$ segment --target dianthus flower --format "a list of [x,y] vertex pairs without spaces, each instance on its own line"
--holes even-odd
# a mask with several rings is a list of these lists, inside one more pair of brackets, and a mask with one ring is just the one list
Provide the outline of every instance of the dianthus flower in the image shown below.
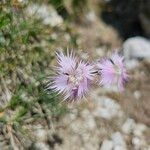
[[64,95],[64,100],[73,101],[80,99],[85,96],[85,95],[89,90],[91,83],[94,79],[94,73],[93,75],[94,69],[94,67],[86,62],[80,61],[75,57],[73,53],[72,53],[65,55],[61,52],[59,53],[57,53],[57,57],[58,67],[56,67],[56,76],[52,77],[52,80],[51,85],[49,85],[48,89],[50,89],[56,92],[61,93]]
[[127,80],[128,76],[126,72],[126,71],[123,61],[123,57],[116,53],[111,56],[111,57],[107,59],[103,59],[103,60],[98,62],[97,67],[98,65],[98,72],[101,77],[100,84],[103,85],[108,86],[112,85],[117,84],[119,91],[123,91],[124,89],[124,84]]

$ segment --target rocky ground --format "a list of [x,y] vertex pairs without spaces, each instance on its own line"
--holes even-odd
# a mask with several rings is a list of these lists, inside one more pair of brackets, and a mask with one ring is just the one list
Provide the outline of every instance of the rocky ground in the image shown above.
[[[124,93],[120,94],[116,93],[115,88],[108,89],[106,88],[93,88],[87,99],[80,103],[74,104],[68,104],[70,112],[63,117],[57,122],[52,123],[52,130],[55,139],[53,144],[51,148],[49,147],[49,143],[45,142],[45,137],[47,137],[47,133],[43,130],[39,130],[37,135],[40,139],[42,138],[43,142],[38,143],[38,148],[47,150],[52,148],[55,150],[63,150],[61,149],[70,150],[79,150],[77,149],[86,150],[146,150],[150,150],[150,135],[149,104],[149,99],[146,94],[149,94],[149,85],[145,85],[145,80],[149,83],[149,75],[146,79],[141,80],[138,89],[137,88],[136,84],[138,84],[139,79],[134,79],[128,83],[127,87]],[[146,75],[148,70],[144,69],[145,64],[141,64],[141,69],[140,66],[136,68],[136,72],[141,71]],[[134,73],[134,78],[136,75]],[[144,84],[144,87],[141,85]]]
[[[21,43],[18,39],[16,40],[20,45],[10,47],[4,44],[4,49],[11,50],[15,47],[17,54],[6,51],[6,53],[2,51],[0,59],[4,62],[2,66],[3,70],[0,79],[1,86],[0,91],[1,100],[0,105],[0,149],[5,150],[9,149],[20,150],[28,149],[47,150],[53,149],[54,150],[150,150],[150,112],[149,108],[150,104],[150,83],[150,43],[146,36],[137,35],[130,37],[125,31],[125,37],[123,37],[119,30],[112,25],[105,22],[100,15],[105,7],[103,1],[94,0],[86,11],[78,16],[73,16],[79,18],[74,21],[67,21],[57,12],[57,8],[48,3],[32,3],[23,9],[27,17],[31,19],[39,19],[42,26],[37,28],[36,23],[34,28],[25,23],[23,27],[29,26],[28,30],[30,29],[29,41],[27,44]],[[125,56],[125,62],[128,70],[129,80],[123,93],[119,93],[116,87],[109,87],[111,88],[93,86],[91,91],[88,95],[86,99],[78,103],[74,103],[70,104],[60,103],[61,97],[59,100],[53,96],[43,93],[43,81],[39,80],[44,74],[49,76],[54,57],[54,50],[59,48],[73,48],[82,59],[89,60],[97,59],[110,54],[116,49]],[[6,37],[0,36],[1,43],[7,43],[7,33]],[[7,64],[5,60],[14,58],[18,60]],[[72,15],[72,12],[67,5],[66,10]],[[25,34],[26,30],[21,32],[20,37]],[[144,22],[145,31],[149,30]],[[109,11],[114,10],[107,7]],[[15,9],[16,13],[19,10]],[[146,13],[140,13],[143,15]]]
[[150,69],[150,64],[148,60],[144,60],[146,61],[137,62],[136,66],[134,65],[129,67],[130,80],[127,85],[126,90],[122,93],[117,93],[115,87],[109,88],[94,88],[89,95],[86,101],[78,105],[72,105],[70,108],[71,112],[61,119],[60,124],[56,124],[56,128],[59,136],[63,139],[62,144],[56,144],[54,149],[58,150],[63,149],[74,149],[99,150],[150,150],[150,136],[149,103],[149,96],[150,85],[149,87],[150,79]]

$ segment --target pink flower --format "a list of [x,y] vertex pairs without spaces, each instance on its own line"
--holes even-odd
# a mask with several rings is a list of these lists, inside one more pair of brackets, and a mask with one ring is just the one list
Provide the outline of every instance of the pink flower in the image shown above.
[[119,55],[116,53],[112,55],[110,59],[104,59],[100,62],[99,62],[97,66],[98,66],[98,73],[101,75],[101,79],[100,84],[108,86],[115,84],[117,84],[119,90],[122,91],[124,90],[124,84],[127,80],[128,76],[126,72],[126,71],[123,61],[123,57]]
[[93,75],[94,70],[92,65],[89,64],[82,61],[77,60],[77,58],[72,54],[74,53],[69,54],[69,52],[66,57],[62,52],[59,55],[57,52],[57,60],[59,65],[60,66],[56,67],[56,76],[54,77],[52,77],[52,84],[47,88],[50,89],[51,89],[56,92],[64,94],[64,100],[73,101],[79,99],[80,99],[89,91],[89,87],[91,83],[91,82],[94,78],[94,73]]

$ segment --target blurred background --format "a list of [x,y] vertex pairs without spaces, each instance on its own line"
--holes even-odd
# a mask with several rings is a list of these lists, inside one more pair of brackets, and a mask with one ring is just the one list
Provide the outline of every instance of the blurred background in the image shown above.
[[[150,40],[150,0],[50,0],[0,0],[0,150],[150,150]],[[79,103],[71,104],[60,103],[63,99],[54,93],[48,94],[44,89],[47,82],[47,77],[52,74],[52,66],[56,64],[55,55],[56,50],[61,49],[65,52],[67,48],[74,50],[83,59],[92,61],[111,54],[116,48],[125,58],[125,62],[130,78],[123,93],[118,93],[115,86],[110,88],[93,86],[93,87],[87,98]]]

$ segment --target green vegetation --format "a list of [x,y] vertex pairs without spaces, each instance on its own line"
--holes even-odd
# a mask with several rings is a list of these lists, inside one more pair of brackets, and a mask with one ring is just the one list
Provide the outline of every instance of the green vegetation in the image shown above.
[[[78,34],[74,30],[74,26],[70,25],[70,20],[74,19],[78,19],[79,14],[83,13],[83,3],[80,2],[80,0],[75,1],[57,0],[50,0],[46,2],[38,1],[27,1],[27,3],[17,1],[17,0],[8,1],[4,1],[0,2],[0,124],[4,130],[3,133],[5,140],[5,132],[7,133],[11,129],[16,134],[17,138],[28,138],[32,141],[33,139],[27,126],[28,123],[33,124],[41,123],[41,119],[46,120],[48,128],[52,128],[49,125],[52,121],[60,118],[60,117],[68,112],[67,107],[63,104],[60,103],[62,99],[55,93],[49,92],[45,91],[45,87],[47,83],[47,78],[52,72],[52,65],[55,61],[54,58],[55,54],[55,50],[60,48],[65,49],[71,46],[71,48],[78,47],[77,42]],[[30,16],[29,12],[27,11],[29,7],[34,5],[38,5],[39,6],[44,5],[50,7],[54,7],[54,11],[59,14],[63,21],[61,25],[52,26],[49,24],[44,25],[42,18],[36,16],[36,12]],[[10,141],[12,140],[7,139],[11,146],[15,145]],[[71,7],[68,6],[71,4]]]
[[[53,27],[44,25],[41,20],[33,17],[27,17],[25,10],[30,4],[15,6],[11,3],[8,2],[1,6],[0,11],[0,86],[0,93],[1,98],[0,105],[0,123],[3,127],[4,130],[10,124],[17,134],[18,131],[20,135],[21,134],[26,121],[30,119],[35,122],[41,119],[46,117],[51,116],[51,118],[59,117],[68,111],[65,106],[60,104],[61,99],[60,99],[54,95],[57,95],[53,93],[49,94],[44,89],[47,81],[44,79],[51,74],[51,64],[53,60],[54,56],[54,52],[60,42],[59,40],[57,41],[51,37],[51,34],[55,32],[59,33],[61,38],[66,29],[62,29],[57,27]],[[10,96],[8,98],[7,96],[9,92]],[[41,112],[39,109],[41,106]],[[4,103],[1,102],[4,101]]]

